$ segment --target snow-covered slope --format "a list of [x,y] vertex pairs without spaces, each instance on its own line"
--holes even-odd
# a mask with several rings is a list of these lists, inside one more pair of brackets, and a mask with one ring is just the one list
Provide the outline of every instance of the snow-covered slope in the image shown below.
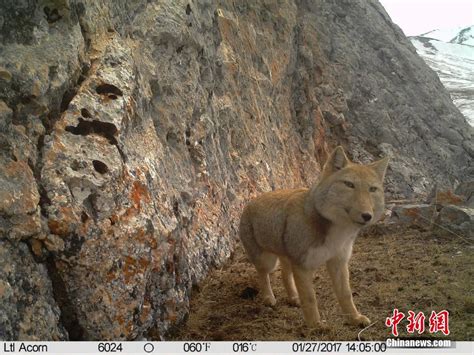
[[416,36],[410,38],[418,53],[439,76],[441,80],[450,93],[455,104],[468,120],[474,127],[474,26],[464,28],[459,28],[448,30],[435,30]]
[[472,27],[465,28],[461,30],[457,36],[450,41],[452,43],[462,44],[467,45],[474,46],[474,26],[470,26]]
[[465,28],[463,27],[455,27],[457,28],[445,29],[436,29],[419,35],[414,37],[425,37],[438,40],[444,42],[449,42],[456,37],[459,33],[461,31]]

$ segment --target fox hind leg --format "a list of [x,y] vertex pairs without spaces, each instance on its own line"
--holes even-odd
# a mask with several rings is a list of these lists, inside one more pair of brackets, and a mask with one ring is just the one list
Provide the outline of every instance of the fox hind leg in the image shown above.
[[291,263],[288,259],[284,257],[280,257],[280,260],[282,268],[282,278],[284,286],[288,296],[288,300],[291,305],[298,306],[300,303],[298,293],[295,284]]
[[259,287],[261,291],[264,304],[271,306],[276,305],[276,300],[273,293],[270,282],[270,273],[275,269],[278,259],[276,255],[265,251],[259,246],[255,239],[252,226],[248,219],[248,215],[244,212],[240,225],[240,238],[249,259],[253,263],[257,270]]
[[272,306],[276,304],[276,300],[271,287],[270,280],[270,274],[275,268],[277,264],[278,259],[276,255],[268,252],[263,252],[255,259],[254,264],[257,271],[259,284],[262,295],[263,301],[265,305]]

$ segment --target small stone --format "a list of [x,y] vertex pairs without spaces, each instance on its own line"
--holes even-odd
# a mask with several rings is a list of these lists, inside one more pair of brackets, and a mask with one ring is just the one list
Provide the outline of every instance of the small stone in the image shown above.
[[436,216],[436,207],[433,205],[423,204],[418,205],[401,205],[393,207],[391,219],[405,224],[414,225],[425,225],[435,220]]

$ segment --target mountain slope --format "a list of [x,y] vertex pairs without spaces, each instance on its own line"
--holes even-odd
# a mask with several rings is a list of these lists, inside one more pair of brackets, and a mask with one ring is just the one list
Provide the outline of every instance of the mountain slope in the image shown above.
[[448,90],[455,104],[472,125],[474,124],[474,26],[464,28],[459,28],[452,30],[437,30],[431,31],[419,36],[415,36],[410,38],[418,53],[432,69],[436,71],[442,82]]
[[453,38],[450,42],[455,43],[467,45],[474,46],[474,26],[470,26],[461,30],[456,36],[457,37]]

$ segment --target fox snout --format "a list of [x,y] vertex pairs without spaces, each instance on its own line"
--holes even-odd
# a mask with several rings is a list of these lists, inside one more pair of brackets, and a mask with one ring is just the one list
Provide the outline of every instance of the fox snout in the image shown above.
[[362,225],[367,225],[374,221],[374,213],[372,209],[364,209],[362,210],[353,208],[352,210],[350,209],[346,209],[349,210],[348,214],[351,220],[356,223]]

